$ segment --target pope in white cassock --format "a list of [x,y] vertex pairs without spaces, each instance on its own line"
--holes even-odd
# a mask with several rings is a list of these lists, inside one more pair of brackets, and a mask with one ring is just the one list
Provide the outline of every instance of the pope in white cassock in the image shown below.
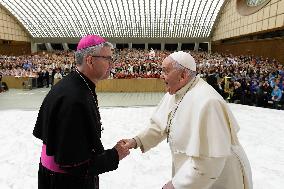
[[172,179],[162,187],[165,189],[253,189],[250,164],[243,149],[238,140],[237,135],[239,127],[232,113],[223,99],[214,89],[196,74],[196,63],[191,55],[181,51],[171,54],[163,61],[162,66],[163,72],[162,77],[166,83],[167,92],[159,104],[152,116],[150,126],[144,131],[132,139],[123,139],[122,141],[130,148],[135,148],[140,147],[143,153],[146,152],[157,145],[165,139],[169,142],[172,155]]

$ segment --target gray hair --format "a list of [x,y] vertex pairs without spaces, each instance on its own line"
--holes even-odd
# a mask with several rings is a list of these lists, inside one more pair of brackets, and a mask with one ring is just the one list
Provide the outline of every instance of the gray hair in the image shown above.
[[172,62],[173,68],[174,68],[181,71],[185,71],[191,78],[195,77],[197,72],[189,69],[180,64],[176,61],[175,60]]
[[78,65],[82,65],[84,61],[84,58],[88,55],[97,55],[103,47],[108,47],[113,48],[113,45],[109,42],[105,42],[100,44],[99,45],[93,46],[79,50],[75,52],[75,56],[76,64]]

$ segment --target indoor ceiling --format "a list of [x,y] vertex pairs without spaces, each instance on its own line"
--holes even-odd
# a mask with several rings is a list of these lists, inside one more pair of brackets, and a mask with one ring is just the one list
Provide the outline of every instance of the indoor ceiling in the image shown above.
[[0,0],[0,3],[17,18],[34,38],[51,38],[64,37],[68,38],[81,37],[88,34],[98,34],[105,37],[114,38],[208,38],[217,15],[225,0]]

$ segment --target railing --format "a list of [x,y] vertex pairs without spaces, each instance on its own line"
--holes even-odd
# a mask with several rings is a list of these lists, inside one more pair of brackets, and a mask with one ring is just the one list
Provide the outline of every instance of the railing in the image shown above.
[[[109,79],[101,81],[97,84],[97,89],[96,87],[97,92],[164,92],[165,90],[165,85],[163,80],[161,79],[149,78],[142,78],[140,79]],[[35,88],[34,83],[36,83],[37,82],[32,80],[36,80],[36,78],[22,77],[7,76],[3,76],[2,81],[2,82],[6,82],[9,88],[24,89],[30,89]],[[55,84],[61,81],[58,80],[54,80]]]

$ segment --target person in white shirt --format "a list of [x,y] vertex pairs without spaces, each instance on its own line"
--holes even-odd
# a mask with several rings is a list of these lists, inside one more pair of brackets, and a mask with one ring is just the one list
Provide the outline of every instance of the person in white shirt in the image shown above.
[[57,69],[55,75],[54,74],[54,79],[62,79],[63,78],[62,74],[61,74],[59,69]]
[[150,119],[151,123],[149,127],[132,139],[124,139],[120,140],[130,149],[139,147],[143,153],[148,151],[167,138],[172,154],[172,179],[163,186],[163,189],[252,189],[252,180],[250,164],[245,153],[238,140],[237,135],[239,127],[232,113],[223,98],[208,84],[196,74],[196,66],[195,61],[191,55],[185,52],[179,51],[171,54],[163,61],[162,66],[163,73],[162,77],[165,81],[167,92]]

